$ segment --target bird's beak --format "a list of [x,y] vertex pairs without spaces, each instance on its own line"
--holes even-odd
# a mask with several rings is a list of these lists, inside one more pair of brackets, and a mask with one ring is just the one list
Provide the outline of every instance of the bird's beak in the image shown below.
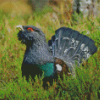
[[17,29],[20,31],[23,31],[24,30],[22,26],[23,25],[17,25],[16,28]]

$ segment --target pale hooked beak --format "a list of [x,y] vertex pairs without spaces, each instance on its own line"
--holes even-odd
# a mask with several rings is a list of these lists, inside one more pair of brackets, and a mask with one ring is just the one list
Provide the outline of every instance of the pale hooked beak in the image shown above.
[[23,31],[24,30],[22,26],[23,25],[17,25],[16,28],[17,29],[20,31]]

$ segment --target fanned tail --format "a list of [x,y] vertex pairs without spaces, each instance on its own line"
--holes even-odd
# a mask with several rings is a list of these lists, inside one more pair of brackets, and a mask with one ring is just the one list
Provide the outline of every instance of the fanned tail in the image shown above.
[[48,44],[52,53],[53,53],[53,56],[62,60],[63,60],[70,69],[71,73],[72,72],[74,67],[72,66],[76,66],[75,65],[77,62],[78,66],[82,63],[82,61],[87,59],[97,51],[97,49],[95,45],[93,40],[86,36],[81,34],[78,32],[69,28],[63,27],[61,29],[60,27],[57,31],[56,29],[56,34],[53,36],[52,36],[51,40],[48,41]]

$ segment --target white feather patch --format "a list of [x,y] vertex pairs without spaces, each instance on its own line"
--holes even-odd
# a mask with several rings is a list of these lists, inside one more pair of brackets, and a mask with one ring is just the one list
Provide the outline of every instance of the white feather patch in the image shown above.
[[62,66],[58,64],[56,64],[57,71],[62,71]]

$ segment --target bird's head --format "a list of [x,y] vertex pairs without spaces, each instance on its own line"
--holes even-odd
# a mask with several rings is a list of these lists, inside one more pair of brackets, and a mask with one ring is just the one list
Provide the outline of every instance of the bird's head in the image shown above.
[[21,42],[27,45],[30,44],[34,43],[38,41],[38,42],[42,42],[45,41],[45,34],[38,28],[34,26],[32,26],[30,25],[26,26],[19,25],[15,27],[18,29],[19,29],[18,38]]

